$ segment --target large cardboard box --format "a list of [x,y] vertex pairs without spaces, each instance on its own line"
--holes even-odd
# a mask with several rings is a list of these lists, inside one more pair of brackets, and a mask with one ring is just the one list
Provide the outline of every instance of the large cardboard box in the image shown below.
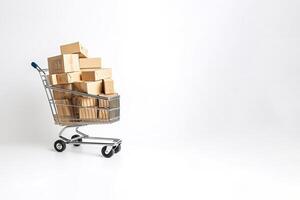
[[73,112],[72,106],[70,102],[71,101],[67,99],[64,99],[60,100],[55,100],[56,109],[57,113],[57,115],[56,115],[59,120],[59,121],[64,122],[70,121],[72,120]]
[[117,96],[119,95],[116,93],[108,95],[102,94],[98,95],[101,97],[105,97],[102,99],[98,99],[98,102],[99,108],[112,108],[119,107],[119,101],[117,100],[111,100],[109,99]]
[[[53,88],[53,96],[54,100],[70,99],[72,98],[72,94],[71,92],[67,92],[55,91]],[[62,85],[58,85],[54,86],[56,87],[64,89],[72,90],[72,84],[63,84]]]
[[66,55],[62,55],[51,57],[48,58],[48,62],[49,74],[58,74],[62,73],[71,72],[80,71],[79,64],[79,59],[77,54],[64,54]]
[[85,120],[89,121],[96,120],[97,118],[97,107],[80,107],[79,110],[79,119],[83,120],[83,121]]
[[73,89],[77,90],[77,91],[90,94],[95,95],[99,95],[102,91],[102,81],[88,82],[82,81],[84,82],[79,82],[73,83]]
[[60,46],[61,54],[78,54],[80,58],[87,58],[88,56],[88,50],[84,47],[78,42],[74,42],[76,43],[72,43],[63,45]]
[[100,69],[101,67],[101,58],[80,58],[79,61],[80,69]]
[[114,90],[114,83],[112,79],[103,79],[104,89],[104,94],[111,94],[115,93]]
[[103,79],[107,79],[112,77],[112,72],[111,68],[104,68],[102,69],[86,71],[82,71],[82,76],[81,76],[83,81],[95,81]]

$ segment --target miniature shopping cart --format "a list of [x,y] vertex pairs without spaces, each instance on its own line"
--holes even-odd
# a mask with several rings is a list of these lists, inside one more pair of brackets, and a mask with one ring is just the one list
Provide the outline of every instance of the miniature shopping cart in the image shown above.
[[[54,145],[55,151],[62,152],[66,149],[66,144],[72,144],[76,147],[80,146],[80,144],[91,144],[102,145],[101,153],[104,157],[109,158],[121,150],[121,140],[114,138],[92,137],[79,130],[80,127],[93,124],[104,124],[116,122],[120,119],[120,96],[116,94],[114,95],[93,95],[73,90],[65,87],[61,87],[58,85],[50,85],[47,77],[48,69],[43,69],[33,62],[30,65],[38,71],[42,81],[51,110],[55,124],[59,125],[63,127],[59,133],[59,140],[55,141]],[[63,136],[64,131],[69,128],[75,128],[76,133],[70,138]],[[54,96],[58,97],[60,98],[54,98]],[[53,100],[55,99],[61,99],[59,100]]]

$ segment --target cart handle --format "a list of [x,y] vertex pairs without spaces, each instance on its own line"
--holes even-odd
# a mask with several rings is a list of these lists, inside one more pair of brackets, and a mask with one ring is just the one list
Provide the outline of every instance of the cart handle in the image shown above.
[[36,69],[39,67],[35,62],[31,62],[31,66]]
[[34,62],[31,62],[31,66],[40,72],[43,72],[45,74],[44,70],[42,70],[39,66],[39,65]]

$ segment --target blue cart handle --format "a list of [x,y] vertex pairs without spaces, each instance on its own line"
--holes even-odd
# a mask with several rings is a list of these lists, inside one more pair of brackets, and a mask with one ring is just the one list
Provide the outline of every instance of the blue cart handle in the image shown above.
[[39,67],[35,62],[31,62],[31,66],[36,69],[40,68]]
[[44,73],[45,74],[44,70],[43,70],[38,66],[39,65],[34,62],[31,62],[31,66],[40,72]]

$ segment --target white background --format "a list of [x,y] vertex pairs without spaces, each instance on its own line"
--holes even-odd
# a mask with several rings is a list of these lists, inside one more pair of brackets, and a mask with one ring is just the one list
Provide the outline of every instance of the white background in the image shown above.
[[[1,123],[0,142],[0,191],[2,199],[152,199],[300,199],[300,138],[299,134],[300,98],[299,71],[300,33],[300,2],[296,0],[215,0],[209,1],[193,0],[153,0],[149,1],[133,0],[70,1],[54,0],[49,1],[33,0],[22,1],[12,0],[2,0],[0,8],[1,45],[0,112]],[[60,128],[54,125],[38,73],[30,67],[30,61],[35,61],[43,67],[47,67],[47,57],[59,55],[59,45],[80,40],[88,49],[91,56],[101,56],[105,67],[112,67],[117,92],[121,93],[121,121],[112,125],[84,128],[90,133],[97,136],[121,137],[124,141],[121,153],[108,160],[100,156],[100,146],[67,147],[64,153],[56,153],[52,147]]]

